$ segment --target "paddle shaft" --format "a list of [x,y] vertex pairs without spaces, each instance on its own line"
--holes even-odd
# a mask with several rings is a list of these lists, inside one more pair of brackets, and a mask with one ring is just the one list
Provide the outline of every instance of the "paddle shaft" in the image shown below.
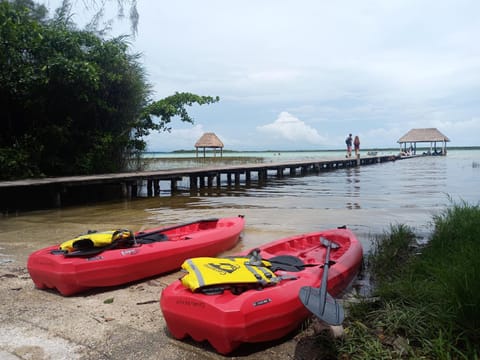
[[137,234],[136,237],[140,237],[149,235],[153,233],[163,233],[163,232],[172,230],[186,226],[191,225],[198,223],[209,222],[217,221],[220,219],[216,218],[212,218],[208,219],[203,219],[194,221],[187,223],[180,224],[168,227],[162,228],[157,231],[151,232],[140,232],[138,236]]
[[320,290],[320,313],[324,313],[326,307],[325,307],[327,296],[327,292],[328,272],[329,268],[330,256],[331,242],[327,240],[328,241],[326,254],[325,261],[323,268],[322,282]]

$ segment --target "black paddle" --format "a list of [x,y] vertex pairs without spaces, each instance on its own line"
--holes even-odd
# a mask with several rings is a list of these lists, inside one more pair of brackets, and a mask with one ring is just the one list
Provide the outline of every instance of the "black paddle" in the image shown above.
[[[99,254],[106,250],[113,249],[117,247],[123,242],[128,239],[121,238],[104,247],[96,247],[88,249],[81,249],[68,253],[63,250],[52,250],[51,253],[55,255],[62,254],[66,257],[79,257],[94,256]],[[191,225],[198,223],[219,221],[219,218],[211,218],[209,219],[203,219],[181,224],[163,228],[155,232],[139,232],[137,236],[132,239],[135,243],[137,238],[147,237],[153,234],[160,234],[167,231],[186,226]],[[126,231],[125,229],[121,231]]]
[[[202,219],[194,221],[187,223],[180,224],[164,228],[162,228],[158,231],[153,233],[162,233],[166,231],[173,230],[182,227],[195,224],[198,223],[211,222],[215,222],[219,220],[218,218],[210,218],[208,219]],[[153,234],[151,233],[139,232],[137,236],[137,238],[141,238],[143,236],[147,236]]]
[[327,247],[325,262],[323,266],[323,274],[321,286],[320,288],[316,288],[308,286],[305,286],[300,289],[299,296],[300,299],[306,308],[324,322],[331,325],[340,325],[344,319],[344,309],[327,291],[328,270],[330,265],[330,248],[339,248],[339,245],[321,237],[321,243]]

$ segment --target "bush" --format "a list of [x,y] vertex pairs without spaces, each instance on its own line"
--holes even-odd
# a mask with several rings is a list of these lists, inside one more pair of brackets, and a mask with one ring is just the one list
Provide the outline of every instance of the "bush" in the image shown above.
[[41,175],[37,166],[31,161],[30,156],[27,152],[22,149],[10,149],[0,148],[0,178],[6,180],[14,180],[18,178],[32,177]]

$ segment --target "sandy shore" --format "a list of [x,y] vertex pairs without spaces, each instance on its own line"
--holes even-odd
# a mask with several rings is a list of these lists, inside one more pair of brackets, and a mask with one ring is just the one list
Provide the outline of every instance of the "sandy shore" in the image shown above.
[[[0,359],[8,359],[138,359],[223,359],[227,357],[218,354],[207,344],[200,344],[190,341],[178,341],[169,336],[159,305],[159,297],[162,290],[180,275],[175,273],[113,289],[100,291],[94,291],[71,297],[62,297],[57,292],[35,289],[25,265],[28,254],[18,254],[19,262],[1,253],[0,260]],[[308,334],[310,329],[274,343],[255,345],[247,344],[228,357],[235,359],[316,359],[316,352],[312,346],[314,342],[313,336]]]

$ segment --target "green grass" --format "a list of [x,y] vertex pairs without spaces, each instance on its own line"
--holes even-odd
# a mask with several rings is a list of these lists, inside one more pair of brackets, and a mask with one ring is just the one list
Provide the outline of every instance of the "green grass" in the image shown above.
[[396,277],[405,270],[407,263],[411,260],[413,255],[418,251],[416,237],[412,229],[405,225],[400,224],[398,225],[391,225],[389,232],[377,237],[373,241],[373,245],[371,255],[367,257],[366,262],[372,278],[373,282],[384,282]]
[[346,335],[343,339],[334,341],[334,349],[331,353],[342,359],[396,359],[400,358],[415,359],[480,359],[480,207],[463,204],[454,204],[434,219],[434,230],[427,244],[419,248],[413,230],[404,225],[391,226],[390,232],[374,240],[373,250],[366,260],[367,268],[373,280],[374,288],[373,298],[348,306],[348,315],[344,324]]

